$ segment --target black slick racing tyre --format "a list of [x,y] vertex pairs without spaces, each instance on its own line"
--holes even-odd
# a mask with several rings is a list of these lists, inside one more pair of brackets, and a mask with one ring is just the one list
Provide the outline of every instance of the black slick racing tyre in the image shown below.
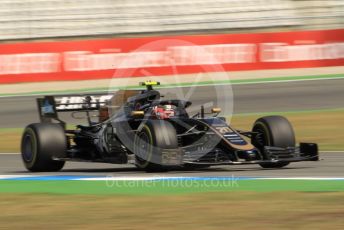
[[64,130],[59,124],[43,123],[34,123],[36,124],[31,124],[26,127],[22,136],[21,145],[21,154],[23,162],[25,166],[29,171],[36,172],[41,172],[58,171],[62,169],[65,163],[64,161],[59,161],[53,160],[53,157],[65,157],[66,153],[67,146],[67,142]]
[[[282,147],[280,148],[291,147],[295,147],[295,135],[292,126],[288,120],[284,117],[280,116],[268,116],[257,119],[254,124],[252,131],[258,133],[252,140],[252,144],[256,147],[263,152],[265,146]],[[264,168],[281,168],[289,164],[289,162],[277,162],[275,163],[261,163],[260,166]]]
[[151,172],[166,171],[167,167],[162,164],[162,151],[168,149],[174,150],[178,148],[178,142],[175,129],[171,123],[167,121],[161,120],[148,120],[142,126],[138,133],[135,136],[134,141],[134,145],[135,163],[138,168],[146,171]]

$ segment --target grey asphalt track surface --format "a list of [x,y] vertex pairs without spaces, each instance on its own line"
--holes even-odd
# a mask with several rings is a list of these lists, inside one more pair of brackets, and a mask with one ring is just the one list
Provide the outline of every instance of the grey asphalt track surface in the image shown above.
[[344,177],[344,153],[322,153],[321,157],[323,160],[315,162],[301,162],[293,163],[286,167],[281,169],[264,169],[257,165],[233,166],[215,166],[208,169],[196,170],[181,170],[159,173],[148,173],[138,170],[134,165],[118,165],[94,163],[67,162],[63,170],[59,172],[49,173],[31,173],[26,171],[21,161],[21,156],[18,154],[4,154],[0,155],[0,175],[38,175],[76,175],[99,176],[109,176],[118,177],[131,176],[135,177],[142,176],[187,176],[191,177],[200,176],[211,177],[224,176],[229,177],[233,176],[237,177],[241,176],[242,177]]
[[[239,85],[232,85],[233,99],[233,103],[229,100],[221,98],[216,99],[219,92],[231,90],[229,86],[202,86],[196,88],[188,99],[193,102],[193,106],[198,108],[199,105],[210,102],[214,102],[214,106],[222,107],[227,103],[232,103],[234,108],[234,113],[274,112],[278,112],[298,110],[330,109],[337,108],[344,108],[344,79],[336,80],[302,81],[298,82],[278,83],[251,84]],[[27,124],[39,121],[35,97],[13,97],[9,98],[0,98],[0,128],[15,128],[13,127],[24,128]],[[166,98],[176,98],[184,99],[190,90],[190,88],[182,88],[182,94],[181,98],[176,94],[172,93],[177,89],[161,89],[162,94],[166,94]],[[70,119],[70,114],[64,114],[60,117],[68,122],[77,123],[83,122]]]
[[[336,80],[306,81],[298,82],[233,85],[233,97],[234,113],[245,113],[305,110],[327,109],[344,108],[344,79]],[[344,177],[344,152],[342,153],[323,153],[321,157],[325,160],[318,162],[304,162],[294,163],[284,169],[274,170],[263,169],[258,165],[234,166],[217,166],[209,169],[189,171],[172,171],[158,175],[175,176],[248,176],[288,177]],[[37,122],[38,118],[35,97],[14,97],[10,98],[0,98],[0,128],[25,127],[28,123]],[[142,176],[147,175],[145,172],[139,171],[132,165],[118,165],[91,163],[67,163],[63,171],[56,173],[44,173],[44,175],[88,175],[121,176]],[[16,154],[0,154],[0,174],[8,174],[12,175],[21,174],[28,174],[21,162],[20,155]],[[228,86],[215,87],[209,86],[203,86],[196,89],[189,99],[197,106],[209,102],[215,97],[216,93],[222,90],[229,90]],[[161,91],[168,99],[173,90],[165,89]],[[70,114],[65,114],[61,119],[67,119],[68,122],[76,122],[69,119]],[[183,87],[182,91],[186,94],[191,89]],[[219,104],[228,103],[220,98]],[[156,174],[148,174],[151,176]]]

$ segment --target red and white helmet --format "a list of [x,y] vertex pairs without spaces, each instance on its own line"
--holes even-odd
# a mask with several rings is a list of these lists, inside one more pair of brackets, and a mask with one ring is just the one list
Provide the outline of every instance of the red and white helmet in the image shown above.
[[167,119],[171,117],[175,116],[175,106],[173,105],[157,105],[159,106],[155,106],[154,105],[152,113],[154,117],[155,115],[157,119]]

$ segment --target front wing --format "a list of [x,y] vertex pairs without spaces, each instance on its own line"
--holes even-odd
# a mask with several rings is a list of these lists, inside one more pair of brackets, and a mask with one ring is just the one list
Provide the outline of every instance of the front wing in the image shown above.
[[[177,151],[180,153],[176,155],[176,151],[163,151],[162,164],[165,165],[171,165],[178,164],[177,161],[181,164],[214,165],[236,165],[253,164],[270,163],[289,162],[312,161],[319,161],[318,145],[314,143],[300,143],[300,147],[294,147],[282,148],[265,146],[263,154],[259,154],[259,156],[251,159],[245,159],[237,157],[238,152],[229,153],[222,150],[218,149],[213,150],[205,154],[203,153],[200,154],[196,152],[189,152]],[[235,157],[230,157],[230,154],[234,154]],[[242,151],[239,152],[242,154]]]

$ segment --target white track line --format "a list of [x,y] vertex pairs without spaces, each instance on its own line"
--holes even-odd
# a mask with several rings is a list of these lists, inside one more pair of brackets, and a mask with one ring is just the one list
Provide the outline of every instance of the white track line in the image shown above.
[[73,179],[71,180],[93,181],[144,181],[165,180],[194,180],[196,181],[201,180],[199,181],[206,180],[259,180],[322,180],[320,181],[327,180],[344,180],[344,177],[289,177],[275,177],[277,178],[271,177],[247,178],[243,177],[203,177],[205,178],[199,177],[119,177],[101,177],[97,178],[89,178]]
[[[102,177],[91,177],[87,178],[83,177],[77,178],[78,176],[72,177],[74,176],[70,176],[73,178],[67,179],[60,179],[63,180],[67,180],[90,181],[145,181],[168,180],[182,180],[180,181],[187,180],[201,181],[222,180],[236,180],[234,181],[241,180],[306,180],[313,181],[339,180],[344,181],[344,177],[232,177],[194,177],[190,177],[156,176],[134,177],[128,176],[130,177],[114,177],[110,176]],[[0,175],[0,180],[9,179],[9,180],[14,179],[18,179],[22,178],[24,180],[28,177],[34,180],[34,177],[40,178],[42,180],[42,178],[47,177],[47,179],[43,179],[48,181],[48,178],[53,175]],[[62,174],[61,177],[65,177]],[[54,177],[59,177],[58,175]]]
[[261,178],[255,178],[255,180],[344,180],[344,177],[269,177],[265,178],[263,177]]
[[153,180],[170,179],[188,179],[188,177],[167,177],[159,176],[153,177],[155,176],[139,177],[130,177],[132,176],[126,177],[118,177],[109,176],[105,177],[99,177],[91,178],[93,177],[88,178],[72,179],[73,180],[93,181],[146,181]]
[[[34,175],[0,175],[0,180],[3,179],[12,179],[17,178],[30,177],[34,177]],[[37,174],[36,176],[38,177]]]

